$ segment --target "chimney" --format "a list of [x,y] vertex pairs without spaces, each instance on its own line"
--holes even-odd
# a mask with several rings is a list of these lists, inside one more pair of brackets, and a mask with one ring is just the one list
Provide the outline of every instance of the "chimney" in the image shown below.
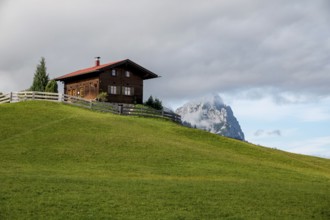
[[95,66],[99,66],[100,64],[100,57],[95,57]]

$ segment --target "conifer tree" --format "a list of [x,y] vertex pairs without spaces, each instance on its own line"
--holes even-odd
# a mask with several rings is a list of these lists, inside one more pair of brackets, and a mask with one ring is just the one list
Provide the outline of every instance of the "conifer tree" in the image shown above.
[[31,87],[30,88],[31,91],[39,91],[44,92],[47,84],[49,80],[49,77],[47,73],[46,62],[45,64],[45,59],[46,58],[42,57],[40,63],[41,64],[38,64],[35,72],[33,82]]
[[152,96],[151,95],[145,103],[145,105],[152,107],[153,107],[154,100]]
[[45,92],[58,93],[58,86],[56,81],[55,80],[51,80],[49,81],[48,82],[46,86],[45,91]]
[[158,110],[162,110],[163,109],[162,102],[157,98],[156,98],[153,104],[153,108],[154,108]]
[[163,108],[162,103],[158,98],[154,99],[153,98],[151,95],[145,103],[145,105],[153,108],[158,110],[162,110]]

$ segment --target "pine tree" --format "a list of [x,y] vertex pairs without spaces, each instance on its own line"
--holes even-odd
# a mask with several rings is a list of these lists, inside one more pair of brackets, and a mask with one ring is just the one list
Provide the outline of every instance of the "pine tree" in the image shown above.
[[47,84],[49,80],[49,75],[48,77],[46,66],[45,59],[46,58],[42,57],[39,65],[37,65],[37,68],[35,72],[33,81],[32,85],[30,89],[32,91],[39,91],[44,92]]
[[45,88],[45,92],[58,93],[58,86],[56,81],[55,80],[52,80],[48,81],[48,82]]
[[153,107],[154,100],[152,96],[151,95],[145,103],[145,105],[152,107]]
[[153,104],[153,107],[158,110],[162,110],[163,109],[162,102],[157,98],[156,98]]
[[154,99],[153,98],[151,95],[145,103],[145,105],[153,108],[158,110],[162,110],[163,108],[162,103],[158,98]]

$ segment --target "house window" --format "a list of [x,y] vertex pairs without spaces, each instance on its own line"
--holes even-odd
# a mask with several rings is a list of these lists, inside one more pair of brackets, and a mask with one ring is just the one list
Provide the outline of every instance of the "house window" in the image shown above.
[[123,87],[123,94],[129,96],[135,95],[134,94],[134,88],[132,87]]
[[130,77],[131,74],[130,71],[125,71],[125,75],[126,77]]
[[118,94],[117,87],[118,86],[108,86],[108,93],[111,94]]
[[118,75],[117,74],[115,69],[112,69],[111,75],[114,76]]

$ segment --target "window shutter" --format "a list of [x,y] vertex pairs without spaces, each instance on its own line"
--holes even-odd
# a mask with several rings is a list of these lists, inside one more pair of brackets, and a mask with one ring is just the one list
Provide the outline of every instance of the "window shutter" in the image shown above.
[[134,87],[131,87],[131,95],[134,95]]
[[121,93],[121,87],[119,86],[117,86],[117,94],[120,95]]

